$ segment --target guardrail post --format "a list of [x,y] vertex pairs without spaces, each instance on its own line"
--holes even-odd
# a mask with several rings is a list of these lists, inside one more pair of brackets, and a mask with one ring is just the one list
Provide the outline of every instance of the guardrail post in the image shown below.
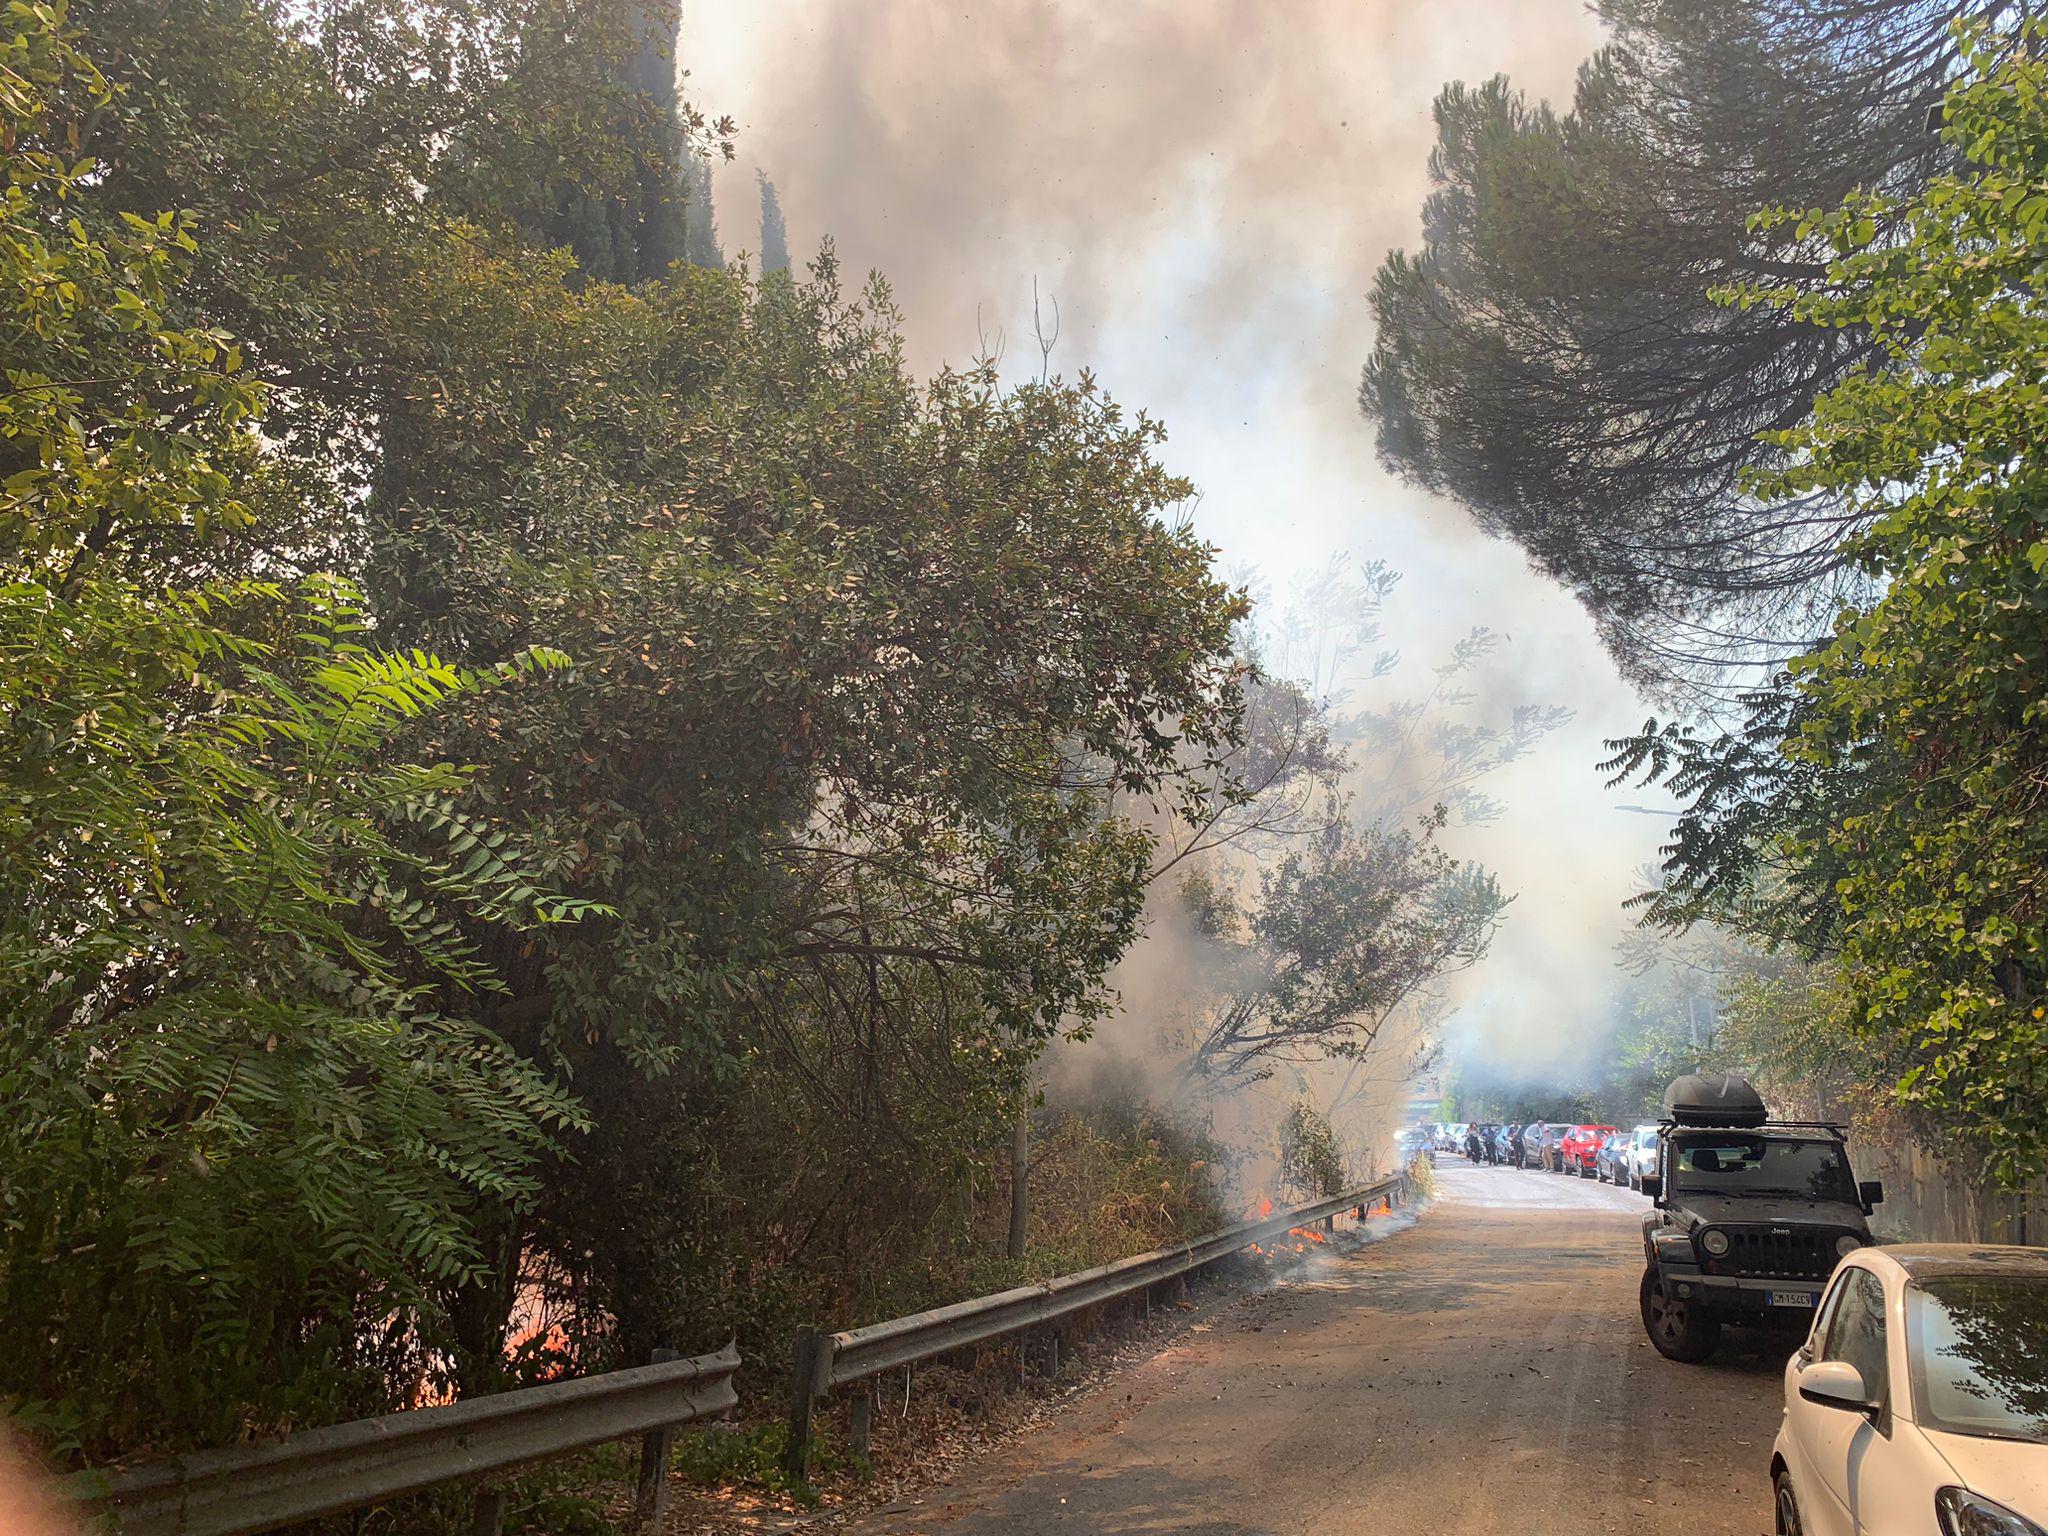
[[829,1376],[830,1336],[812,1328],[803,1328],[796,1335],[792,1376],[791,1401],[784,1466],[791,1480],[806,1486],[810,1480],[814,1408],[816,1400]]
[[507,1502],[504,1490],[498,1487],[479,1488],[475,1496],[471,1530],[472,1536],[500,1536]]
[[[668,1475],[671,1456],[676,1435],[676,1425],[665,1425],[647,1431],[642,1440],[635,1499],[635,1522],[638,1530],[647,1533],[659,1532],[665,1517],[669,1491]],[[679,1351],[657,1347],[651,1353],[650,1364],[658,1364],[681,1358]]]
[[869,1455],[874,1408],[874,1396],[871,1390],[864,1390],[852,1400],[850,1411],[850,1437],[851,1447],[855,1454],[864,1458]]

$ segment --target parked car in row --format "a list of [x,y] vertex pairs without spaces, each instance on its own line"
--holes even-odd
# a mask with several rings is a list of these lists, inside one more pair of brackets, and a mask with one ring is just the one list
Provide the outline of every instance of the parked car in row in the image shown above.
[[1567,1125],[1539,1122],[1528,1125],[1524,1131],[1524,1166],[1554,1170],[1558,1167],[1557,1146],[1562,1136],[1573,1128]]
[[1848,1536],[1861,1532],[1922,1531],[1950,1536],[2041,1536],[2048,1527],[2048,1249],[1983,1245],[1932,1244],[1859,1247],[1835,1267],[1806,1339],[1784,1371],[1784,1413],[1770,1464],[1778,1536]]
[[1654,1178],[1657,1173],[1658,1143],[1658,1125],[1654,1123],[1636,1125],[1630,1134],[1630,1146],[1627,1182],[1630,1188],[1639,1192],[1643,1189],[1643,1179],[1647,1176]]
[[1582,1177],[1593,1177],[1596,1171],[1598,1152],[1606,1137],[1615,1133],[1617,1128],[1611,1125],[1582,1125],[1570,1128],[1559,1140],[1559,1171]]
[[1617,1132],[1603,1138],[1596,1157],[1595,1176],[1598,1181],[1620,1186],[1626,1184],[1628,1175],[1627,1164],[1632,1141],[1628,1133]]

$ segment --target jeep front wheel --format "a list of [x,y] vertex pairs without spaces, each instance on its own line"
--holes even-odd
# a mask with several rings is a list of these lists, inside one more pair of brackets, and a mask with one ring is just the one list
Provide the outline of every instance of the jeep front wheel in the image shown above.
[[1713,1354],[1719,1342],[1720,1328],[1719,1320],[1670,1293],[1653,1268],[1646,1268],[1641,1282],[1640,1306],[1643,1325],[1654,1347],[1667,1358],[1683,1363],[1701,1363]]

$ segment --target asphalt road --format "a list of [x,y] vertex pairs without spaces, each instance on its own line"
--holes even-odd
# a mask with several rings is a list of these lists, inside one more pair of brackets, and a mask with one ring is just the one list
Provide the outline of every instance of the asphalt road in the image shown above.
[[1468,1166],[1448,1157],[1439,1170],[1439,1198],[1412,1226],[1218,1310],[1184,1340],[1095,1387],[1049,1424],[917,1501],[854,1523],[867,1536],[1173,1532],[1193,1536],[1346,1536],[1394,1532],[1433,1536],[1590,1536],[1596,1532],[1760,1536],[1771,1529],[1767,1460],[1779,1413],[1779,1372],[1790,1343],[1731,1335],[1714,1364],[1690,1368],[1661,1360],[1645,1341],[1637,1316],[1640,1197],[1555,1175]]

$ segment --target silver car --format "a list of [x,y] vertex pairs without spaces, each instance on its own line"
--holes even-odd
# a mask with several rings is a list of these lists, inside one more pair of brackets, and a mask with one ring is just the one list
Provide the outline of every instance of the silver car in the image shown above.
[[1558,1144],[1566,1133],[1573,1129],[1572,1125],[1557,1123],[1542,1123],[1528,1127],[1524,1134],[1526,1166],[1554,1171],[1559,1170]]

